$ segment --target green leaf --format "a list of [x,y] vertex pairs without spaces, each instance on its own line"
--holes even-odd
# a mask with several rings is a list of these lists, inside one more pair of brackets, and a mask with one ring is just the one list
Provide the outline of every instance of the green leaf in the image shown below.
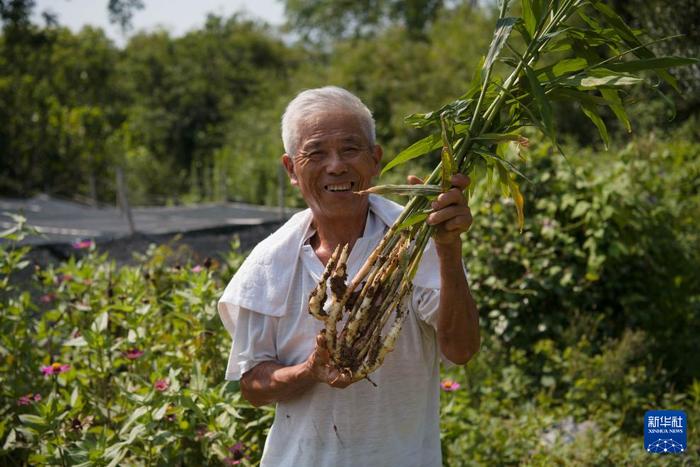
[[442,191],[447,191],[451,186],[451,178],[456,172],[454,156],[452,149],[452,144],[449,139],[448,134],[447,123],[443,115],[441,118],[441,136],[443,145],[441,153],[442,168],[441,181],[441,185]]
[[528,65],[524,65],[525,72],[533,94],[533,97],[538,107],[544,128],[549,138],[553,141],[555,140],[555,136],[553,126],[552,110],[549,102],[545,94],[545,92],[533,70]]
[[382,174],[394,167],[402,164],[412,159],[416,158],[441,147],[442,143],[441,136],[432,134],[418,141],[402,151],[387,164],[382,171]]
[[120,449],[115,455],[115,456],[112,460],[106,467],[115,467],[119,466],[122,460],[126,455],[128,451],[126,450]]
[[70,397],[70,403],[71,407],[75,407],[79,399],[80,393],[77,385],[73,390]]
[[582,101],[581,106],[582,110],[587,117],[592,121],[597,128],[604,142],[606,150],[608,149],[609,145],[609,136],[605,124],[598,114],[596,107]]
[[126,446],[126,442],[117,442],[106,449],[103,454],[103,457],[107,459],[121,459],[125,453],[124,447]]
[[561,87],[562,88],[556,87],[546,94],[553,100],[588,102],[595,105],[608,105],[608,102],[604,98],[591,94],[593,93],[581,91],[575,88]]
[[626,86],[637,84],[644,81],[643,79],[632,76],[624,75],[612,75],[596,77],[597,76],[584,76],[579,76],[569,77],[557,82],[560,84],[566,86],[580,87],[586,89],[593,89],[605,86],[609,87]]
[[109,315],[106,311],[97,316],[91,327],[94,332],[99,333],[103,332],[108,327]]
[[530,37],[533,37],[537,23],[537,19],[533,8],[532,0],[522,0],[522,15],[524,24],[527,31]]
[[155,410],[154,411],[152,415],[153,420],[157,420],[155,421],[161,420],[164,416],[166,412],[168,407],[171,404],[167,403],[164,403],[161,407]]
[[591,206],[589,202],[585,201],[579,201],[574,208],[572,212],[571,217],[573,219],[577,218],[583,215],[589,210]]
[[670,56],[666,57],[652,58],[615,63],[607,63],[603,66],[608,69],[619,72],[637,72],[647,70],[654,70],[665,69],[673,67],[692,65],[700,63],[700,59],[674,56]]
[[67,346],[80,347],[88,345],[87,344],[87,342],[83,336],[82,335],[68,340],[62,345]]
[[22,423],[35,427],[42,427],[46,425],[46,419],[42,417],[36,415],[30,414],[19,414],[19,418]]
[[526,140],[524,137],[516,133],[485,133],[478,136],[471,138],[472,141],[484,142],[489,143],[498,143],[506,141],[522,141]]
[[519,18],[513,17],[505,17],[499,19],[496,24],[496,27],[493,38],[488,51],[482,70],[489,70],[497,58],[506,42],[514,26],[519,20]]
[[134,426],[134,427],[129,434],[128,438],[124,441],[128,444],[132,444],[136,439],[136,438],[145,433],[146,433],[147,429],[144,425],[139,424]]
[[17,432],[15,429],[11,429],[6,439],[2,449],[5,450],[11,450],[15,448],[16,446],[16,438]]
[[372,187],[356,193],[363,194],[396,195],[403,196],[426,196],[424,197],[436,196],[443,192],[442,188],[438,185],[426,184],[408,184],[398,185],[389,184],[385,185],[380,185]]
[[415,224],[425,221],[430,213],[430,211],[420,211],[422,212],[417,212],[409,216],[398,226],[398,230],[406,229],[406,228],[410,227]]
[[149,411],[149,407],[145,406],[140,406],[133,411],[126,422],[125,422],[120,431],[120,436],[123,436],[131,425],[139,418],[144,415]]
[[[624,42],[631,48],[635,49],[634,54],[643,59],[652,59],[656,57],[651,51],[640,42],[631,29],[617,13],[612,8],[601,1],[595,1],[591,3],[606,19],[609,25],[614,28]],[[680,92],[678,87],[677,80],[664,69],[656,69],[656,73],[665,81],[671,85],[676,91]]]
[[580,58],[572,58],[559,61],[549,66],[536,70],[535,73],[538,77],[543,74],[550,80],[552,80],[557,77],[573,72],[579,71],[585,69],[588,65],[587,59]]
[[501,183],[506,187],[515,204],[517,215],[518,226],[521,233],[524,226],[524,199],[518,185],[511,176],[500,161],[496,161],[496,165]]
[[499,163],[507,165],[511,171],[517,174],[517,175],[530,182],[533,182],[529,179],[510,162],[507,160],[495,154],[484,151],[481,151],[477,149],[473,151],[486,159],[492,159],[498,161]]
[[628,133],[632,131],[631,124],[621,99],[617,90],[608,88],[601,88],[600,91],[608,106],[609,106],[616,116],[625,127]]

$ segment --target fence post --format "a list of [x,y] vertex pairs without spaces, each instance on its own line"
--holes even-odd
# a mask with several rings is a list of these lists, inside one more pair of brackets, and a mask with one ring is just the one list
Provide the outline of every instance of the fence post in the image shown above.
[[125,183],[123,170],[121,166],[116,167],[117,194],[117,198],[120,209],[127,218],[129,230],[129,234],[132,235],[135,233],[135,228],[130,207],[128,200],[126,183]]

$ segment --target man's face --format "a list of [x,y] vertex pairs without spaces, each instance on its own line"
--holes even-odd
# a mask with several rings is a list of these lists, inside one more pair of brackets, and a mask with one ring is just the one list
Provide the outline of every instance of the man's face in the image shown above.
[[289,174],[292,184],[299,187],[303,197],[315,215],[337,218],[364,215],[367,205],[367,196],[352,193],[370,187],[372,179],[379,172],[382,149],[377,145],[371,145],[362,125],[360,118],[350,113],[340,111],[315,114],[308,117],[301,126],[296,155],[283,155],[283,163]]

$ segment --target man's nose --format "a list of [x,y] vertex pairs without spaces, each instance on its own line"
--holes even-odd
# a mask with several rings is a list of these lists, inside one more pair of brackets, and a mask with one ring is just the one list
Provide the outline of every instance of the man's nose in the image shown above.
[[343,173],[347,170],[347,166],[346,162],[341,155],[339,151],[335,150],[328,151],[326,158],[326,168],[327,172],[332,174]]

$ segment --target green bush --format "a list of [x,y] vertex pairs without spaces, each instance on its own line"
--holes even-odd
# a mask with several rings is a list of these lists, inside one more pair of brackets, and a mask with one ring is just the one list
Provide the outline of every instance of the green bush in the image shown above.
[[[532,147],[526,173],[533,181],[522,188],[528,203],[524,233],[517,233],[514,208],[485,196],[472,200],[475,220],[463,248],[471,284],[482,313],[483,349],[468,366],[446,370],[443,398],[441,432],[445,465],[583,465],[698,464],[697,427],[700,422],[700,377],[691,351],[698,328],[700,265],[696,220],[700,214],[700,145],[680,139],[662,143],[648,136],[612,155],[571,149],[568,163],[545,146]],[[132,265],[118,266],[87,241],[70,260],[43,269],[27,260],[28,248],[15,246],[27,229],[6,230],[0,249],[0,465],[197,465],[258,462],[273,409],[255,409],[242,399],[238,384],[222,381],[230,342],[214,307],[226,283],[244,258],[234,247],[224,261],[194,265],[190,252],[165,245],[152,247]],[[679,457],[652,456],[642,450],[643,414],[648,409],[684,409],[689,416],[689,451]]]
[[[444,463],[450,466],[483,465],[696,465],[700,460],[700,450],[694,442],[698,434],[697,424],[700,420],[700,383],[695,382],[686,394],[674,392],[668,382],[663,379],[663,373],[642,364],[639,358],[645,351],[643,334],[627,332],[620,340],[610,342],[601,353],[593,352],[591,344],[585,340],[559,351],[551,340],[541,340],[535,344],[535,354],[542,359],[542,372],[538,378],[525,371],[529,366],[527,352],[511,347],[492,336],[485,337],[480,354],[467,368],[452,369],[445,376],[462,384],[459,390],[443,393],[441,425]],[[644,411],[660,408],[685,410],[688,416],[688,432],[689,450],[682,456],[659,456],[646,453],[643,446]]]
[[[30,265],[20,259],[25,250],[5,247],[0,265],[4,273],[0,346],[0,383],[3,390],[0,463],[7,465],[29,463],[33,465],[201,465],[259,457],[272,410],[255,410],[241,399],[237,384],[222,381],[230,339],[220,323],[215,303],[223,285],[216,277],[217,264],[191,265],[182,251],[176,252],[166,245],[152,248],[133,266],[119,267],[91,246],[81,257],[44,270],[36,267],[29,285],[13,286],[11,274]],[[226,272],[240,264],[240,255],[232,254]],[[55,363],[58,374],[42,375]]]
[[526,224],[522,234],[517,232],[515,221],[501,213],[505,208],[514,220],[515,209],[485,197],[473,208],[475,221],[463,249],[485,326],[505,341],[520,348],[527,348],[538,339],[551,338],[564,345],[573,343],[586,334],[599,350],[607,338],[619,338],[626,329],[646,331],[648,350],[685,386],[700,375],[700,362],[685,359],[692,352],[700,327],[700,232],[697,228],[700,209],[700,145],[682,139],[659,143],[651,136],[629,144],[616,153],[596,153],[588,149],[568,149],[568,160],[553,154],[549,146],[541,145],[529,150],[530,161],[524,172],[533,182],[524,184],[523,191],[526,201]]

